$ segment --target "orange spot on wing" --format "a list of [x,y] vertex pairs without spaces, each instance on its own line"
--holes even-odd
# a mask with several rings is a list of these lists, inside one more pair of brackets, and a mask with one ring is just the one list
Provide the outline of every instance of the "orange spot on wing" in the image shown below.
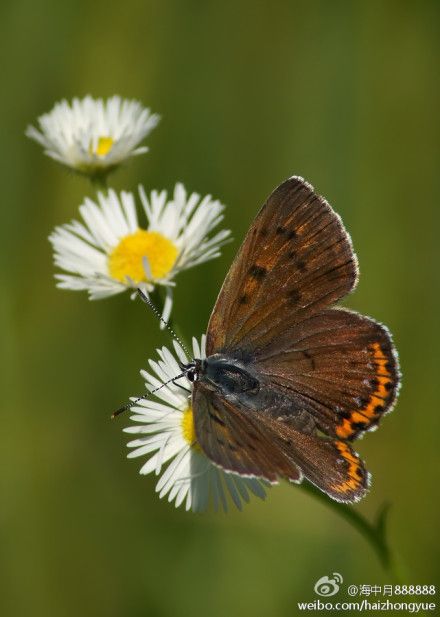
[[346,438],[350,436],[353,432],[352,422],[348,419],[344,419],[341,424],[337,426],[336,430],[336,434],[340,437],[342,438]]
[[364,414],[357,411],[353,411],[351,414],[350,420],[350,424],[354,422],[354,423],[365,422],[365,418],[366,419]]
[[364,471],[363,466],[360,460],[357,456],[344,442],[336,441],[334,443],[341,456],[348,464],[347,474],[348,478],[342,482],[331,486],[331,489],[337,493],[345,494],[351,491],[354,491],[363,485]]
[[385,386],[390,383],[392,383],[392,382],[391,378],[378,376],[378,380],[379,384],[377,389],[376,391],[376,395],[383,398],[386,398],[389,393]]
[[[387,389],[387,384],[393,384],[393,376],[389,369],[390,358],[384,352],[379,342],[374,342],[369,347],[369,351],[372,352],[372,358],[375,368],[375,376],[377,385],[371,394],[363,407],[350,411],[350,418],[344,418],[336,428],[336,434],[340,437],[345,439],[353,436],[361,430],[365,430],[376,420],[380,417],[387,405],[387,400],[391,397],[392,388]],[[363,423],[364,427],[357,426]]]
[[387,365],[389,359],[384,353],[379,343],[373,343],[371,346],[376,364],[377,374],[385,376],[391,376],[391,374],[386,365]]

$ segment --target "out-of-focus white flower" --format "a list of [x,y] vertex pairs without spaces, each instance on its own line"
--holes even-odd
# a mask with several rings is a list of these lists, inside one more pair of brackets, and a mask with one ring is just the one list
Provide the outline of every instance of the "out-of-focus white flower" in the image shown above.
[[173,198],[168,200],[166,191],[153,191],[149,198],[141,186],[139,192],[147,222],[145,229],[139,225],[134,195],[128,192],[115,193],[112,189],[107,194],[97,193],[97,203],[87,198],[79,208],[84,224],[77,221],[55,228],[50,238],[54,251],[54,263],[69,274],[55,274],[60,288],[75,290],[88,290],[91,299],[97,299],[140,287],[146,293],[152,292],[156,285],[165,285],[166,295],[163,317],[166,321],[169,317],[172,305],[172,288],[176,276],[179,272],[219,256],[221,246],[229,239],[230,230],[222,230],[209,238],[210,231],[222,221],[224,206],[209,195],[202,198],[195,192],[188,196],[183,185],[179,183],[175,187]]
[[70,105],[65,99],[55,104],[52,110],[38,118],[39,130],[29,125],[25,134],[43,146],[45,153],[62,164],[84,174],[92,176],[104,176],[129,157],[146,152],[149,148],[137,146],[157,124],[160,118],[157,114],[153,114],[138,101],[122,99],[118,96],[113,96],[105,101],[87,96],[82,100],[74,98]]
[[[176,508],[184,503],[186,510],[201,511],[205,510],[211,501],[215,509],[222,507],[226,512],[229,500],[240,510],[243,502],[247,502],[251,492],[261,498],[265,498],[265,491],[262,482],[254,478],[247,478],[231,473],[227,473],[214,465],[205,455],[197,443],[190,400],[192,384],[185,376],[178,380],[178,386],[172,381],[155,392],[156,399],[149,398],[137,400],[131,410],[134,414],[130,419],[137,424],[124,429],[128,433],[137,435],[136,439],[127,444],[133,449],[127,457],[149,456],[139,472],[142,474],[156,473],[161,474],[163,466],[169,463],[155,487],[160,497],[168,496],[168,502],[175,501]],[[146,387],[151,391],[181,373],[178,361],[185,364],[189,361],[181,346],[174,340],[175,353],[178,359],[165,346],[158,351],[159,361],[149,360],[150,366],[155,375],[146,371],[140,371],[146,382]],[[193,353],[195,358],[205,358],[205,335],[200,344],[193,338]]]

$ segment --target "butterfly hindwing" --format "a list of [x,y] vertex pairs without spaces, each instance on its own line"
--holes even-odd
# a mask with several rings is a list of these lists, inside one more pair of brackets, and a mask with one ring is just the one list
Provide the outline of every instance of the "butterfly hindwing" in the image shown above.
[[365,494],[369,485],[369,475],[363,462],[350,446],[343,441],[323,438],[314,433],[310,434],[298,431],[292,426],[282,421],[263,415],[262,421],[265,426],[272,431],[274,441],[290,460],[294,461],[306,478],[321,490],[337,501],[351,503],[360,500]]
[[273,483],[279,478],[301,483],[303,476],[335,500],[349,503],[361,499],[368,487],[368,474],[362,461],[349,445],[339,440],[327,440],[316,435],[301,432],[283,422],[262,414],[255,418],[252,413],[236,404],[232,404],[214,392],[197,384],[193,394],[193,403],[196,433],[198,443],[204,452],[213,462],[224,470],[242,475],[262,478]]
[[397,358],[389,332],[385,327],[369,318],[344,309],[327,309],[305,320],[287,332],[281,337],[275,338],[269,346],[256,352],[252,362],[258,373],[270,381],[271,385],[291,394],[295,401],[313,416],[319,429],[329,435],[344,439],[354,439],[361,433],[376,426],[382,416],[393,407],[399,386],[399,371]]
[[284,332],[287,324],[292,325],[334,303],[354,288],[357,278],[357,266],[350,239],[339,217],[322,197],[316,195],[312,187],[301,178],[293,177],[284,182],[271,194],[254,221],[232,265],[221,290],[208,325],[207,340],[207,353],[231,349],[253,350],[257,347],[262,347]]

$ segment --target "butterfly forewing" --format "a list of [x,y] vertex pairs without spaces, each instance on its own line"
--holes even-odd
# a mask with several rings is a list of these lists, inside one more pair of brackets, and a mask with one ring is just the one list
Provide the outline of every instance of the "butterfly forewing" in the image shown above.
[[366,492],[368,485],[368,473],[358,455],[345,443],[339,440],[325,440],[314,434],[303,433],[283,422],[277,421],[263,413],[257,417],[253,416],[252,411],[237,404],[233,405],[215,393],[198,384],[193,393],[193,403],[199,412],[199,420],[196,424],[197,439],[205,454],[217,465],[225,470],[247,476],[256,476],[273,483],[280,477],[299,483],[304,475],[311,482],[334,499],[343,502],[351,502],[359,500]]
[[247,476],[253,476],[263,478],[271,482],[276,482],[279,477],[285,477],[292,481],[300,481],[302,476],[295,463],[284,456],[257,418],[243,413],[237,408],[215,392],[205,387],[200,383],[195,383],[192,398],[192,403],[195,415],[195,425],[197,441],[207,456],[216,464],[228,471]]
[[207,354],[228,350],[253,351],[270,343],[274,338],[286,333],[286,323],[290,326],[339,300],[355,286],[357,277],[357,266],[350,239],[339,218],[323,198],[315,194],[312,187],[301,178],[293,177],[281,184],[271,195],[258,214],[245,239],[234,261],[221,290],[209,322],[207,336]]

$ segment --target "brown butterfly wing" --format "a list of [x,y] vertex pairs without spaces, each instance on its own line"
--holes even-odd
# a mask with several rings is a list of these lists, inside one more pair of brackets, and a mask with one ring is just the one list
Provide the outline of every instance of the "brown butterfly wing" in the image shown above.
[[197,442],[208,457],[216,464],[226,470],[246,476],[253,476],[263,478],[271,482],[276,482],[279,475],[293,481],[300,481],[302,476],[294,462],[287,459],[279,449],[259,421],[259,417],[251,417],[240,412],[238,408],[199,382],[195,382],[192,395],[192,404]]
[[275,483],[279,477],[300,483],[303,475],[311,482],[334,499],[338,501],[350,503],[361,499],[367,490],[369,477],[363,463],[355,452],[344,442],[337,440],[327,440],[312,434],[305,434],[284,423],[262,414],[257,418],[252,416],[252,412],[230,403],[202,385],[196,384],[193,394],[193,408],[195,412],[195,424],[198,443],[204,452],[213,462],[224,470],[246,476],[259,477]]
[[284,182],[271,194],[254,221],[232,265],[221,290],[209,322],[207,334],[207,355],[218,351],[239,350],[245,353],[264,346],[285,333],[286,324],[291,326],[337,301],[355,287],[357,279],[357,266],[350,239],[339,217],[322,197],[315,194],[313,188],[301,178],[293,177]]
[[292,397],[296,405],[308,411],[314,418],[319,429],[329,435],[344,439],[354,439],[362,432],[375,427],[383,415],[392,408],[397,395],[399,384],[399,372],[397,356],[388,329],[369,318],[344,309],[327,309],[299,323],[292,329],[287,328],[284,336],[275,338],[270,344],[256,351],[251,363],[262,377]]
[[264,415],[263,424],[272,432],[274,440],[289,459],[295,461],[306,479],[337,501],[351,503],[360,500],[365,494],[369,485],[370,477],[363,462],[348,444],[340,440],[332,440],[299,431],[290,425],[276,419]]

